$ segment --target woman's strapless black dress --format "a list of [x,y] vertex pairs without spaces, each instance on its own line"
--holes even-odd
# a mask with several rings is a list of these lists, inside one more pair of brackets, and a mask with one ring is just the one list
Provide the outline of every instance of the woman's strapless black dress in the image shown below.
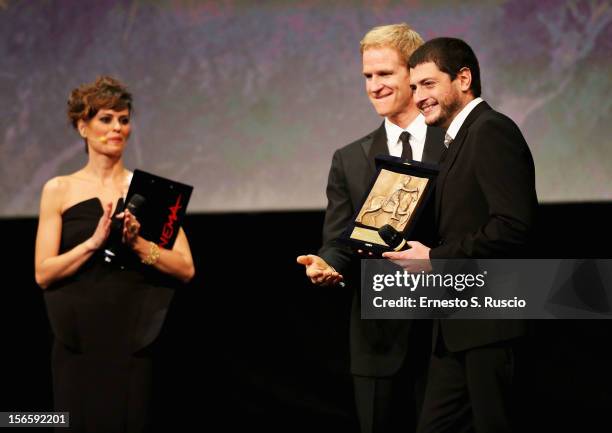
[[[128,259],[118,264],[105,264],[101,249],[85,263],[76,274],[57,283],[44,292],[49,317],[55,337],[52,359],[55,410],[70,412],[71,431],[84,432],[142,432],[149,430],[152,370],[151,344],[159,333],[174,291],[158,271],[141,264],[133,253],[126,251]],[[61,253],[68,251],[89,238],[94,232],[103,211],[100,199],[94,198],[77,203],[62,214]]]

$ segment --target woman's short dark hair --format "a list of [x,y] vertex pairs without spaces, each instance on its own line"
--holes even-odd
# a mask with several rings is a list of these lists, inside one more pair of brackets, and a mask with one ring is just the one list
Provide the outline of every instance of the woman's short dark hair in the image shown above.
[[100,76],[92,83],[84,84],[71,91],[68,101],[68,106],[67,115],[72,126],[76,129],[79,120],[89,121],[97,114],[100,109],[111,109],[117,111],[128,109],[131,113],[132,109],[132,95],[128,92],[127,87],[118,80],[109,76]]
[[474,97],[479,97],[481,94],[480,72],[477,58],[470,46],[463,40],[455,38],[441,37],[428,41],[417,49],[411,56],[409,60],[409,67],[413,68],[420,64],[430,62],[435,63],[439,70],[451,76],[451,81],[455,79],[461,69],[467,68],[471,71],[472,80],[470,89]]

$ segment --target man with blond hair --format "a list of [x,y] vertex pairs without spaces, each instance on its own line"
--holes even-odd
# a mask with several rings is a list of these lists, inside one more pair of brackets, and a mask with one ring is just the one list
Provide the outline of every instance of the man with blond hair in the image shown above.
[[393,320],[360,320],[359,259],[338,241],[365,195],[375,174],[375,156],[380,154],[437,164],[442,153],[444,134],[438,128],[428,127],[413,101],[408,64],[409,57],[423,42],[420,36],[406,24],[395,24],[372,28],[360,43],[366,92],[375,110],[384,120],[378,129],[334,152],[327,187],[328,202],[323,231],[323,245],[317,255],[304,255],[297,258],[297,262],[305,266],[307,276],[313,284],[324,286],[345,286],[353,291],[353,305],[351,315],[351,371],[353,375],[357,410],[362,432],[410,431],[415,429],[418,402],[422,396],[430,336],[429,323],[425,321]]

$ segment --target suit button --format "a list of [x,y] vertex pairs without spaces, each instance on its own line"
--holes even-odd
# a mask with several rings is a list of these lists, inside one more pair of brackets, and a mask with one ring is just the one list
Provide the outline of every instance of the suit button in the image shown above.
[[440,239],[438,242],[438,246],[440,246],[444,243],[444,239]]

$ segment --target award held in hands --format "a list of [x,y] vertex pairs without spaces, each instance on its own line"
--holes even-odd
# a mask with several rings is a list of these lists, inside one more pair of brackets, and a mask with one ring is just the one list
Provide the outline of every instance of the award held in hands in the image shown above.
[[356,251],[366,256],[379,257],[383,252],[401,248],[405,239],[409,239],[415,228],[420,215],[430,199],[438,172],[438,167],[414,161],[406,162],[399,158],[388,156],[377,156],[376,161],[377,171],[368,193],[350,223],[345,233],[345,241]]

